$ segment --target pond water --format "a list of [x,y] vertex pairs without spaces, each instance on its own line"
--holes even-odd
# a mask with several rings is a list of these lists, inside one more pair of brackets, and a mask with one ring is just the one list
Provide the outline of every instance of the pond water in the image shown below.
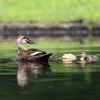
[[[11,51],[12,50],[5,52],[7,51],[0,51],[0,55],[2,55],[3,52],[4,54],[4,58],[1,57],[0,60],[0,100],[18,100],[18,99],[22,100],[22,99],[26,100],[30,99],[39,100],[62,100],[66,99],[71,100],[89,100],[100,99],[100,60],[96,61],[98,62],[88,63],[80,63],[76,62],[70,63],[64,63],[60,60],[58,58],[62,56],[64,53],[68,53],[67,50],[69,51],[73,49],[74,49],[77,51],[75,52],[69,52],[76,55],[80,52],[77,52],[79,49],[80,51],[84,50],[87,51],[88,54],[94,54],[98,56],[100,55],[99,48],[99,47],[94,48],[92,47],[93,48],[71,48],[65,49],[67,48],[54,49],[50,49],[48,50],[54,53],[52,57],[49,59],[48,63],[34,63],[30,62],[28,63],[14,62],[14,58],[16,54],[17,50]],[[26,68],[27,66],[31,68]],[[42,68],[37,68],[40,67]]]

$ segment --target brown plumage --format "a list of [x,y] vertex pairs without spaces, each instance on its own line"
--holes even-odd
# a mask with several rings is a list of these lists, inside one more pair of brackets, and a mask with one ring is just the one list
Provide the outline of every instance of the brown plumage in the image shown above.
[[81,56],[80,60],[83,61],[83,60],[91,62],[92,61],[96,61],[100,58],[94,55],[88,55],[83,51],[79,53],[80,58]]
[[35,42],[33,42],[30,40],[25,36],[20,35],[19,37],[18,35],[17,42],[18,50],[18,54],[15,59],[15,60],[20,61],[48,61],[49,57],[53,54],[52,53],[48,53],[48,54],[44,51],[37,49],[28,49],[28,50],[22,46],[24,45],[22,44],[26,43],[35,44]]

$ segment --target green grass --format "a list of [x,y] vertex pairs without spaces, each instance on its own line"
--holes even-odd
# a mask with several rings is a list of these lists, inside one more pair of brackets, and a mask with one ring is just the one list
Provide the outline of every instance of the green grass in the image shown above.
[[[82,47],[99,47],[100,45],[99,43],[96,43],[100,41],[92,41],[94,42],[89,41],[85,41],[84,44],[80,44],[79,42],[71,41],[62,41],[55,40],[51,41],[38,41],[36,45],[32,44],[24,44],[24,48],[25,47],[28,49],[32,48],[45,49],[49,49],[47,48],[52,49],[58,48],[56,49],[65,48],[70,48],[68,49],[72,48],[76,48],[79,47],[77,48]],[[0,46],[1,50],[6,50],[4,49],[10,50],[10,49],[14,50],[18,50],[17,49],[16,43],[12,42],[0,42]]]
[[10,22],[8,21],[15,22],[39,22],[50,23],[52,22],[56,23],[63,22],[69,22],[69,21],[77,19],[82,18],[86,19],[86,21],[91,20],[97,21],[99,20],[100,22],[100,14],[99,16],[100,10],[100,0],[68,0],[0,0],[0,21],[3,22]]

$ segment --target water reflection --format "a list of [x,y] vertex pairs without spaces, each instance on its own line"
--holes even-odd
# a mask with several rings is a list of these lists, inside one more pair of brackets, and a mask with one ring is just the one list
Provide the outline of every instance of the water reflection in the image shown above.
[[74,66],[75,62],[71,61],[66,60],[68,61],[63,61],[62,59],[62,64],[67,67],[69,67]]
[[27,85],[29,79],[34,79],[38,77],[37,74],[50,72],[50,66],[48,62],[22,62],[16,61],[18,62],[14,62],[17,64],[18,68],[17,77],[17,81],[19,86],[23,86]]
[[83,61],[78,61],[78,66],[83,69],[84,68],[86,67],[87,63],[84,59]]
[[87,65],[86,61],[79,61],[78,64],[79,67],[82,72],[85,72],[86,70]]

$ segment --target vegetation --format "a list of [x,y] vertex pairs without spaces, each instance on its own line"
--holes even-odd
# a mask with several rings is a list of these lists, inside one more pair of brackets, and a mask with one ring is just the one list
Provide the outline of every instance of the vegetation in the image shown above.
[[82,18],[87,20],[92,20],[96,21],[100,20],[99,11],[99,4],[100,0],[68,0],[27,0],[0,0],[0,21],[3,22],[40,22],[49,23],[53,22],[56,23],[63,22],[67,22],[78,19]]
[[[27,49],[32,48],[45,49],[49,50],[47,49],[57,49],[58,52],[58,49],[67,48],[68,53],[70,51],[73,51],[74,53],[75,49],[70,50],[72,49],[70,48],[82,48],[80,49],[85,48],[89,47],[87,48],[94,47],[99,47],[100,45],[96,42],[98,41],[87,41],[83,43],[85,44],[81,44],[78,42],[72,41],[74,42],[66,41],[52,40],[54,41],[39,41],[38,40],[37,45],[31,44],[24,44],[24,45]],[[9,51],[9,50],[13,50],[11,51],[16,50],[17,52],[17,47],[15,43],[11,42],[0,42],[0,45],[1,49],[0,50],[7,52],[6,49]],[[69,48],[69,51],[68,50]]]

